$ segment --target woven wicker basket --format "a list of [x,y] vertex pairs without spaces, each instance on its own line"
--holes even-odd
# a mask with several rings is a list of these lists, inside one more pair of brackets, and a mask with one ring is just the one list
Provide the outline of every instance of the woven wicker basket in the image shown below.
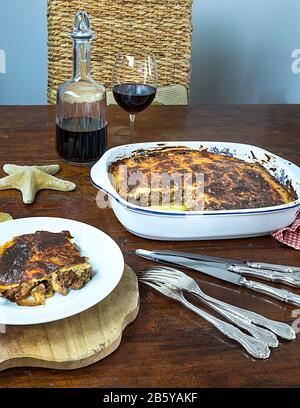
[[158,64],[159,86],[182,85],[188,90],[190,77],[191,43],[191,18],[192,0],[54,0],[48,0],[48,103],[55,103],[57,87],[62,82],[72,76],[72,46],[67,34],[72,30],[74,14],[82,8],[89,14],[93,30],[97,37],[93,40],[91,69],[93,78],[105,84],[109,90],[111,86],[111,76],[115,57],[118,52],[133,49],[139,49],[147,51],[155,55]]

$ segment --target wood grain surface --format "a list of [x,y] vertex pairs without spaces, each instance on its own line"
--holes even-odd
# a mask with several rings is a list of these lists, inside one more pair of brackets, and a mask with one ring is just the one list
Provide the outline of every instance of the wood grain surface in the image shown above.
[[95,306],[77,315],[51,323],[25,326],[7,326],[5,332],[0,337],[0,371],[13,367],[22,366],[43,367],[61,369],[72,369],[84,367],[94,363],[108,356],[120,345],[123,329],[137,317],[139,306],[139,295],[137,278],[132,269],[125,265],[124,273],[118,285],[109,296]]
[[[282,343],[266,361],[257,361],[246,355],[240,347],[217,332],[211,325],[176,303],[142,286],[140,311],[136,320],[125,329],[121,346],[107,358],[88,367],[70,371],[62,371],[39,368],[16,368],[0,373],[0,387],[7,387],[150,387],[154,386],[191,387],[267,387],[300,386],[300,342]],[[282,245],[270,236],[246,239],[187,242],[156,242],[136,237],[126,231],[116,219],[111,209],[99,209],[96,204],[96,191],[89,181],[89,168],[69,166],[59,160],[55,152],[55,107],[0,107],[0,163],[35,164],[60,163],[63,169],[57,175],[77,183],[78,188],[73,192],[40,191],[33,205],[23,205],[19,191],[0,191],[0,212],[10,212],[14,218],[33,216],[53,216],[71,218],[94,225],[110,235],[121,247],[127,264],[136,272],[152,263],[134,256],[136,248],[186,250],[211,255],[241,258],[269,262],[300,265],[300,253]],[[184,140],[212,140],[249,143],[262,147],[300,165],[300,105],[202,106],[174,107],[152,106],[136,117],[135,141]],[[198,279],[203,290],[209,294],[236,305],[253,310],[268,317],[292,324],[300,313],[295,308],[199,274],[188,272]],[[109,141],[111,147],[129,142],[128,115],[118,107],[109,107]]]

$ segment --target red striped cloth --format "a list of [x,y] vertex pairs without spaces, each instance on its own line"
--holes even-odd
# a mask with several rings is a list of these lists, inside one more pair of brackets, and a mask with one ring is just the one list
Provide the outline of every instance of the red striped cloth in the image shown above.
[[298,250],[300,250],[300,218],[297,218],[294,222],[294,223],[287,227],[285,227],[279,230],[272,234],[273,237],[282,243],[294,248]]

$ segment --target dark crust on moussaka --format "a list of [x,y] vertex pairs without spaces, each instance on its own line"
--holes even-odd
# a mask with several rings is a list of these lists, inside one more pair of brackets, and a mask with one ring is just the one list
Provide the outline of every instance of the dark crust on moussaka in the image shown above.
[[68,293],[68,288],[78,289],[91,278],[91,267],[86,258],[80,255],[80,251],[72,242],[72,237],[69,231],[64,231],[57,233],[53,233],[46,231],[38,231],[32,234],[21,235],[14,238],[0,247],[0,295],[18,303],[22,304],[21,299],[26,299],[30,296],[33,296],[35,300],[32,305],[28,300],[28,306],[44,303],[45,298],[52,296],[55,291],[65,295]]
[[[150,199],[154,192],[160,194],[159,205],[163,203],[165,192],[161,185],[157,188],[151,188],[150,180],[153,175],[166,173],[170,176],[175,173],[182,175],[190,174],[194,175],[200,173],[204,174],[204,195],[198,198],[205,202],[201,209],[208,210],[228,210],[266,207],[289,203],[297,199],[297,194],[291,186],[282,186],[260,163],[250,163],[234,157],[214,153],[203,150],[188,149],[184,147],[167,147],[154,150],[136,151],[129,158],[119,159],[109,165],[109,172],[116,191],[125,199],[141,206],[151,206]],[[147,188],[138,184],[128,185],[127,180],[132,174],[142,174],[147,177]],[[197,185],[194,177],[191,189],[194,200],[192,206],[185,205],[185,210],[194,210],[200,208],[195,208]],[[170,187],[171,196],[170,203],[176,195],[176,183]],[[120,166],[127,166],[126,172],[120,170]]]

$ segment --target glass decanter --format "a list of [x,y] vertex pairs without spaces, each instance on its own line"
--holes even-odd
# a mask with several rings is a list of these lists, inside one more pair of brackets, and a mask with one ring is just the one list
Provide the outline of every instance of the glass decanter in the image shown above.
[[76,15],[74,21],[74,29],[70,36],[73,41],[73,78],[63,83],[58,87],[57,96],[56,133],[56,149],[59,156],[65,161],[71,164],[92,164],[100,158],[107,148],[107,113],[106,90],[104,85],[97,82],[92,79],[90,73],[90,58],[91,42],[94,37],[90,27],[89,16],[83,11],[79,11]]

